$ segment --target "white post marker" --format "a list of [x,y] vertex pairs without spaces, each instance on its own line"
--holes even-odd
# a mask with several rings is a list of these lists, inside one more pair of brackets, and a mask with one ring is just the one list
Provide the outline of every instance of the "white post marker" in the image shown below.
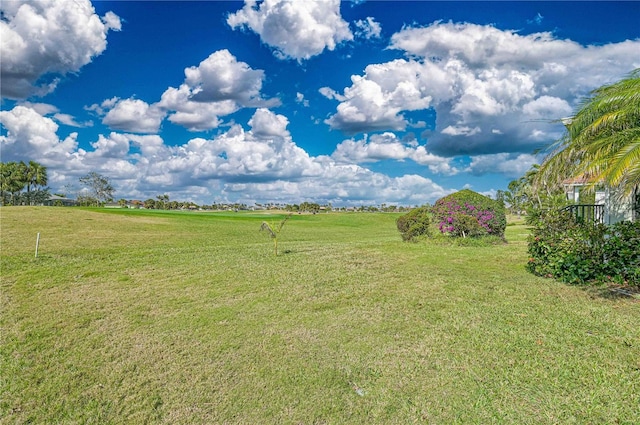
[[38,256],[38,250],[39,244],[40,234],[38,231],[37,235],[36,244],[35,254],[35,258],[39,257]]

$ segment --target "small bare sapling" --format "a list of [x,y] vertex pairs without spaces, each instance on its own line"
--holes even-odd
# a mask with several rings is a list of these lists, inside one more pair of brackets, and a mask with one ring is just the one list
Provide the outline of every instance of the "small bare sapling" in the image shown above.
[[266,231],[272,239],[274,244],[274,252],[277,257],[278,253],[278,236],[282,229],[285,224],[291,216],[289,213],[285,218],[281,220],[279,224],[275,225],[276,224],[270,224],[264,220],[261,225],[260,231]]

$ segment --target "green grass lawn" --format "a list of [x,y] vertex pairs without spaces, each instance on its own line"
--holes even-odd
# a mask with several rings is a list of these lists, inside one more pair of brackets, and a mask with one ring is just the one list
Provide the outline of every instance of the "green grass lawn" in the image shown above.
[[[640,424],[640,303],[634,299],[608,297],[526,273],[526,228],[521,224],[507,227],[508,244],[486,248],[402,242],[392,214],[351,214],[293,215],[279,235],[280,256],[274,256],[270,238],[259,231],[262,220],[278,221],[282,217],[242,213],[191,213],[63,208],[1,207],[1,304],[0,423],[129,424],[407,424],[412,423],[463,424]],[[37,232],[40,236],[39,257],[34,259]]]

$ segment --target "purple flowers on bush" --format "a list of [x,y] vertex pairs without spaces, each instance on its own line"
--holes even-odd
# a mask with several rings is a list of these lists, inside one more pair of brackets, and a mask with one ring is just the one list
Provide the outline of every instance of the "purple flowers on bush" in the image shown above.
[[504,209],[498,202],[470,190],[463,190],[438,200],[432,210],[439,229],[443,233],[447,233],[453,236],[460,236],[464,237],[473,236],[493,235],[503,237],[506,224]]

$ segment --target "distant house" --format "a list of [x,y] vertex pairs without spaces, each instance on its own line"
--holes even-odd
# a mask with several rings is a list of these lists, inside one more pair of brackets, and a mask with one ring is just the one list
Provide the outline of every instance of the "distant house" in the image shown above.
[[593,212],[589,212],[594,220],[606,224],[613,224],[623,221],[633,221],[640,220],[640,187],[636,187],[632,194],[626,196],[622,196],[616,190],[603,185],[597,186],[595,192],[586,194],[584,189],[592,182],[582,176],[577,178],[565,180],[563,183],[567,199],[576,205],[571,209],[577,212],[582,208],[583,214],[587,206],[593,207]]
[[76,200],[63,197],[57,195],[53,195],[43,202],[43,205],[48,206],[76,206],[77,204]]
[[127,207],[130,208],[139,209],[144,208],[144,202],[140,200],[129,200],[131,201],[127,201]]

